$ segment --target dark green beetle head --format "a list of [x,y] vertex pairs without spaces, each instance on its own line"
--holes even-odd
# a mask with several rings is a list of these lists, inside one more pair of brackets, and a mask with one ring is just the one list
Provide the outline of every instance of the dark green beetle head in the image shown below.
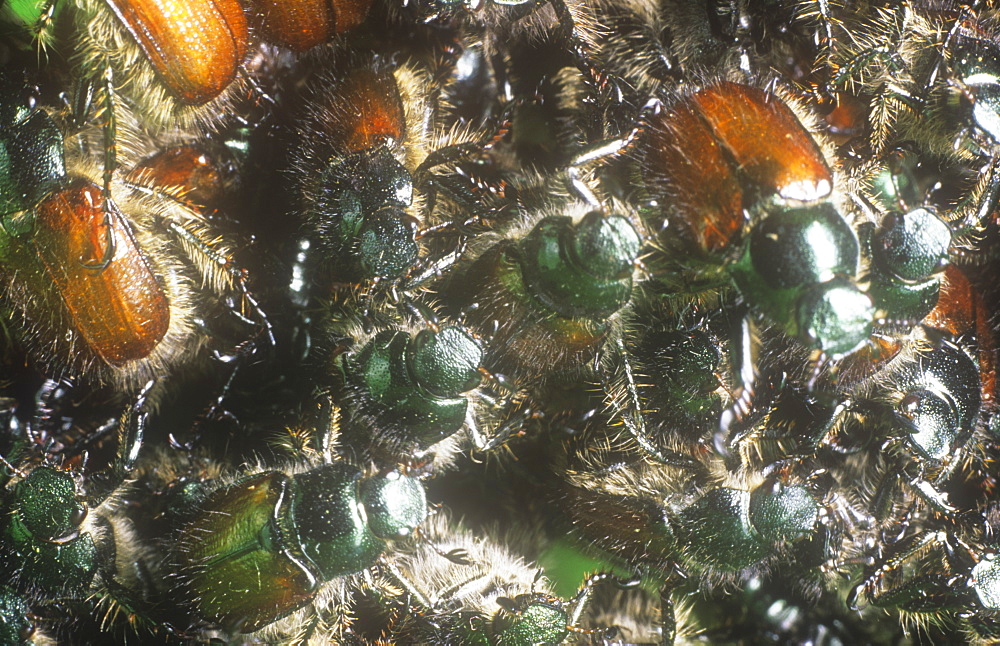
[[28,615],[29,609],[24,597],[13,589],[6,586],[0,586],[0,643],[14,646],[27,643],[34,631],[34,625]]
[[52,541],[65,538],[75,533],[87,515],[87,506],[78,500],[75,483],[72,474],[47,467],[38,467],[31,471],[26,478],[18,483],[15,487],[11,506],[17,519],[26,531],[37,541]]
[[662,330],[649,332],[641,339],[641,349],[648,365],[656,379],[666,381],[670,390],[689,397],[693,397],[715,391],[719,385],[715,374],[719,369],[723,358],[718,341],[707,331],[700,329],[689,330]]
[[334,263],[347,265],[359,280],[399,278],[417,261],[418,248],[415,238],[417,223],[405,210],[412,201],[412,177],[384,145],[333,163],[322,175],[312,210],[308,215],[321,241],[335,257]]
[[409,535],[427,518],[428,510],[425,491],[420,481],[415,478],[393,471],[386,474],[374,476],[363,481],[360,488],[360,500],[366,511],[368,526],[372,533],[383,539],[401,538]]
[[889,156],[872,178],[871,191],[875,202],[888,212],[894,212],[912,205],[921,203],[923,195],[917,173],[920,158],[914,153],[905,149],[899,149]]
[[885,218],[878,229],[870,234],[871,282],[869,291],[878,309],[889,319],[915,321],[920,320],[929,313],[937,302],[940,289],[940,271],[945,267],[952,238],[951,228],[930,209],[918,208],[905,213],[892,213]]
[[544,594],[536,593],[516,596],[512,599],[503,597],[496,599],[505,612],[498,614],[494,621],[494,639],[492,643],[496,646],[544,646],[561,644],[569,633],[568,623],[569,617],[562,600]]
[[813,205],[790,205],[781,201],[772,201],[752,226],[743,258],[729,268],[733,278],[744,297],[750,304],[773,320],[782,324],[786,331],[830,356],[837,357],[850,353],[867,340],[871,333],[874,311],[870,298],[858,289],[854,281],[858,266],[859,244],[853,231],[829,200]]
[[0,132],[6,132],[20,126],[30,115],[34,108],[28,84],[16,74],[6,73],[0,73]]
[[626,218],[616,215],[604,216],[598,212],[589,212],[576,227],[575,235],[568,249],[570,256],[575,264],[583,268],[593,277],[610,279],[627,277],[631,274],[641,246],[641,238],[632,225]]
[[901,282],[914,283],[926,280],[932,274],[943,268],[952,239],[951,227],[932,211],[924,208],[918,208],[903,214],[895,213],[886,217],[874,238],[872,247],[873,261],[885,274]]
[[786,290],[829,281],[838,276],[853,276],[857,270],[858,246],[853,230],[828,200],[817,205],[805,206],[780,205],[773,208],[751,228],[748,250],[753,269],[759,281],[772,290]]
[[996,610],[1000,608],[1000,560],[993,554],[988,554],[972,569],[971,585],[977,594],[983,607]]
[[359,229],[357,237],[356,252],[362,277],[368,279],[382,278],[389,279],[401,277],[410,269],[417,260],[418,248],[415,239],[417,225],[416,221],[398,206],[391,205],[384,207],[365,219],[364,223]]
[[481,375],[479,371],[483,356],[483,350],[475,339],[461,327],[449,326],[436,331],[424,330],[418,333],[408,348],[407,357],[411,377],[415,383],[428,392],[439,397],[455,397],[480,385]]
[[[14,574],[43,589],[83,591],[96,573],[98,555],[94,540],[89,532],[81,532],[80,528],[87,515],[88,507],[78,499],[75,482],[71,473],[40,465],[14,486],[8,502],[9,512],[1,538],[16,565]],[[0,566],[8,569],[11,562]]]
[[549,309],[567,318],[593,318],[602,320],[619,310],[631,298],[633,269],[641,248],[641,237],[627,218],[617,215],[605,215],[597,211],[588,213],[576,226],[568,216],[544,218],[520,243],[524,279],[533,295]]
[[849,354],[865,343],[872,333],[874,310],[871,298],[860,291],[854,283],[846,279],[837,279],[825,284],[816,286],[803,295],[795,309],[797,327],[800,337],[813,347],[834,358]]
[[909,364],[896,381],[902,395],[896,406],[897,414],[909,431],[911,445],[925,458],[941,460],[950,455],[970,434],[981,405],[981,387],[978,366],[969,356],[952,344],[943,343],[928,354],[919,356]]

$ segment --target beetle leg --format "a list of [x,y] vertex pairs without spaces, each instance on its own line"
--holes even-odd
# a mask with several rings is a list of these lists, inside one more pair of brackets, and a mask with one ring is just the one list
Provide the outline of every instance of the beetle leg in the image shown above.
[[705,469],[703,464],[691,456],[657,446],[648,433],[632,369],[623,340],[619,337],[616,342],[624,370],[629,399],[627,410],[620,411],[622,421],[632,437],[650,457],[661,463],[680,468],[701,472]]
[[576,155],[565,170],[564,181],[569,192],[595,209],[601,209],[602,205],[588,185],[581,178],[581,171],[582,167],[596,161],[617,157],[625,153],[635,144],[646,128],[648,116],[657,114],[663,106],[658,99],[652,98],[641,109],[635,125],[624,137],[602,141],[586,147],[584,151]]
[[218,290],[220,283],[226,283],[239,294],[243,302],[247,304],[261,330],[261,334],[266,336],[271,346],[275,345],[273,329],[269,319],[247,286],[245,270],[236,266],[231,256],[216,249],[211,242],[206,240],[200,232],[172,220],[165,220],[164,225],[180,239],[185,249],[208,262],[194,263],[209,284],[216,285]]

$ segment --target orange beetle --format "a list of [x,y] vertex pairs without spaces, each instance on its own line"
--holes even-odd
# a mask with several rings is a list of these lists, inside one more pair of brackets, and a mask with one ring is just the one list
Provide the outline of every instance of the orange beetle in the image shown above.
[[371,4],[370,0],[255,0],[254,5],[263,16],[262,27],[264,37],[267,41],[285,46],[296,51],[304,51],[361,24],[366,17]]
[[[113,179],[106,188],[99,184],[99,161],[85,158],[85,147],[69,145],[96,136],[88,131],[65,141],[55,120],[42,108],[11,105],[12,99],[0,104],[1,114],[13,115],[13,122],[0,125],[0,150],[10,160],[8,181],[0,184],[0,299],[28,348],[48,364],[49,372],[81,375],[128,389],[191,362],[210,339],[196,320],[210,320],[213,309],[231,310],[226,297],[244,291],[242,271],[231,266],[229,250],[207,233],[207,225],[201,213],[157,187],[168,183],[182,193],[199,188],[183,182],[199,180],[187,167],[174,168],[184,155],[175,156],[174,161],[149,159],[142,171],[134,170],[125,180]],[[18,97],[22,93],[9,91],[4,97]],[[11,85],[0,77],[0,86]]]
[[238,66],[246,55],[248,43],[248,31],[246,18],[239,0],[108,0],[108,4],[141,48],[163,81],[180,101],[194,105],[201,104],[219,95],[233,80]]
[[240,72],[254,46],[254,25],[263,39],[302,52],[362,23],[368,12],[370,0],[299,0],[284,2],[264,0],[72,0],[78,14],[75,21],[85,26],[78,31],[76,59],[84,76],[129,100],[149,127],[160,128],[214,123],[226,113],[223,107],[232,100]]
[[650,122],[648,135],[642,146],[643,178],[650,196],[662,205],[668,205],[679,214],[677,224],[695,244],[695,253],[721,254],[738,242],[747,224],[746,211],[757,200],[773,193],[784,199],[809,202],[825,198],[833,188],[833,176],[820,148],[788,106],[776,96],[754,87],[728,82],[706,87],[660,113]]

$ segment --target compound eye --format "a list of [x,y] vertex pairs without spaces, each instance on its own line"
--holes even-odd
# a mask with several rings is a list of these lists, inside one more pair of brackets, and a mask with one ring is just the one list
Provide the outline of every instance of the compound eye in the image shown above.
[[483,356],[483,350],[472,336],[460,328],[449,325],[436,333],[429,330],[421,331],[414,340],[410,357],[408,362],[414,379],[426,390],[441,397],[454,397],[476,387],[481,381],[479,369]]
[[904,214],[894,214],[887,217],[876,234],[872,249],[874,260],[885,273],[905,282],[922,281],[941,268],[951,245],[951,229],[945,222],[930,210],[919,208]]
[[808,490],[800,486],[783,486],[777,483],[774,487],[762,486],[755,489],[750,495],[749,508],[749,519],[755,530],[766,540],[776,542],[796,539],[813,532],[819,517],[819,505]]
[[368,526],[373,535],[383,539],[392,539],[407,536],[426,519],[428,511],[425,491],[419,480],[392,471],[384,476],[369,478],[360,484],[359,498],[366,512]]
[[976,592],[982,605],[986,608],[993,609],[1000,609],[1000,560],[996,559],[995,555],[988,555],[973,568],[972,573],[971,585]]
[[952,444],[961,431],[955,403],[949,395],[925,389],[918,389],[907,394],[899,403],[898,409],[910,427],[911,439],[916,448],[925,456],[937,460],[941,460],[950,454]]
[[862,292],[854,285],[844,280],[836,280],[820,286],[803,296],[798,305],[797,315],[800,332],[815,347],[834,358],[849,354],[865,343],[872,333],[874,307],[870,297]]

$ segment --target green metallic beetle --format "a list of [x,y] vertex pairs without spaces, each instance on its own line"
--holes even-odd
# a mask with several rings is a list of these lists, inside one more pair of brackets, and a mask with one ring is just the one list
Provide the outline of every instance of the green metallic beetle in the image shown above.
[[638,336],[635,350],[636,366],[634,371],[645,376],[640,390],[645,396],[642,407],[648,424],[661,436],[668,436],[680,441],[697,442],[700,438],[710,435],[716,430],[724,408],[729,401],[723,369],[724,346],[706,327],[698,329],[658,329],[646,330]]
[[15,441],[11,452],[20,455],[13,465],[0,455],[0,463],[11,471],[5,474],[3,492],[3,513],[0,522],[0,572],[15,590],[28,594],[27,599],[34,599],[34,595],[82,608],[96,598],[112,606],[137,607],[145,590],[143,576],[151,562],[146,547],[138,543],[133,525],[123,511],[130,490],[123,482],[135,463],[141,445],[145,420],[144,404],[149,388],[142,392],[135,407],[125,415],[119,428],[119,449],[114,463],[108,472],[84,474],[31,460],[30,428],[13,425],[9,430]]
[[[725,585],[736,584],[751,575],[767,571],[769,566],[781,560],[793,569],[808,561],[811,567],[828,561],[834,556],[827,547],[835,544],[839,516],[827,499],[808,486],[794,483],[784,484],[774,477],[748,488],[732,475],[720,486],[697,487],[688,470],[657,463],[638,463],[610,472],[603,472],[599,463],[593,462],[586,468],[570,470],[562,500],[576,529],[596,546],[623,559],[645,575],[663,583],[660,593],[664,643],[673,643],[675,627],[672,593],[677,581],[676,572],[697,577],[702,581]],[[580,458],[589,461],[595,459],[582,452]]]
[[[568,184],[576,197],[567,198],[551,191],[537,213],[528,215],[529,230],[511,231],[506,238],[469,253],[474,259],[451,278],[447,291],[454,316],[462,317],[487,342],[483,361],[488,370],[505,375],[518,389],[545,382],[560,383],[585,375],[600,380],[612,398],[619,389],[612,374],[615,363],[628,364],[627,349],[622,338],[622,318],[639,297],[639,257],[644,245],[644,229],[632,208],[609,198],[603,206],[588,185],[576,178],[581,165],[613,154],[627,145],[628,138],[583,152],[566,171]],[[691,461],[661,449],[648,435],[630,372],[622,399],[623,418],[631,435],[653,456],[662,461]]]
[[960,128],[959,142],[977,152],[988,157],[996,157],[1000,143],[1000,49],[993,40],[970,36],[955,41],[946,53],[948,58],[946,65],[950,73],[945,81],[951,90],[946,107],[946,116],[951,126]]
[[40,630],[38,625],[31,613],[28,601],[25,595],[6,585],[0,585],[0,643],[12,646],[48,646],[58,643]]
[[[945,211],[931,206],[915,206],[925,199],[923,193],[929,191],[919,165],[925,160],[911,150],[901,149],[880,166],[871,179],[871,200],[876,212],[884,213],[880,222],[865,222],[857,228],[865,266],[859,281],[867,284],[880,321],[890,326],[902,326],[907,329],[924,318],[937,304],[942,284],[943,273],[953,249],[953,243],[977,225],[987,205],[980,202],[989,196],[973,194]],[[940,181],[935,174],[931,180]]]
[[852,590],[848,598],[848,606],[856,610],[863,605],[861,599],[877,608],[902,610],[905,618],[918,625],[926,617],[948,617],[984,643],[1000,637],[1000,567],[997,563],[995,548],[987,547],[965,536],[954,527],[944,526],[933,532],[929,526],[914,534],[908,534],[885,547],[885,553],[868,568],[864,579]]
[[228,634],[254,633],[268,640],[300,626],[315,625],[315,610],[343,602],[347,576],[360,573],[375,564],[387,550],[389,541],[411,536],[429,513],[423,486],[417,478],[394,471],[367,473],[345,461],[337,460],[288,470],[256,470],[222,486],[205,484],[200,499],[179,521],[179,529],[164,543],[193,625],[216,625]]
[[833,357],[839,357],[855,351],[871,335],[873,316],[870,297],[860,291],[853,281],[858,267],[858,242],[853,230],[829,201],[811,207],[774,206],[752,226],[743,256],[728,269],[745,300],[782,324],[789,333],[804,339],[807,343]]
[[721,415],[732,401],[732,380],[729,334],[743,312],[723,305],[712,309],[692,303],[679,304],[659,290],[656,283],[647,282],[643,286],[643,292],[624,317],[623,334],[616,341],[620,352],[608,356],[606,361],[612,368],[606,372],[604,383],[608,409],[619,413],[624,425],[645,455],[666,463],[701,471],[705,466],[691,455],[688,447],[718,432]]
[[522,238],[510,237],[483,251],[451,286],[452,303],[464,313],[470,326],[488,338],[486,365],[515,379],[527,380],[578,373],[594,360],[613,325],[613,316],[632,301],[633,275],[643,240],[638,224],[627,215],[628,211],[611,208],[607,213],[589,209],[584,203],[570,202],[563,206],[563,214],[541,218]]
[[63,134],[48,113],[36,107],[29,86],[14,74],[0,74],[0,155],[0,215],[4,234],[0,239],[0,255],[7,256],[7,246],[12,244],[13,237],[24,232],[25,227],[30,233],[30,225],[21,221],[20,214],[33,208],[48,193],[65,181],[67,171],[64,152]]
[[464,428],[468,433],[476,450],[487,451],[502,443],[509,431],[499,422],[510,396],[498,378],[491,378],[482,366],[484,350],[482,343],[462,326],[434,324],[411,332],[404,327],[389,326],[367,334],[359,325],[343,339],[333,360],[335,388],[350,420],[342,429],[348,437],[359,436],[361,446],[370,445],[374,456],[380,459],[407,461],[433,452],[436,466],[448,463],[460,446],[455,435]]
[[772,486],[759,486],[750,491],[721,487],[713,489],[668,521],[678,539],[687,562],[729,570],[738,570],[751,566],[767,557],[775,544],[807,537],[818,529],[820,504],[807,488],[795,485],[783,486],[776,484]]
[[90,515],[90,507],[82,501],[78,482],[72,473],[41,465],[33,469],[8,490],[8,513],[3,524],[2,534],[4,551],[8,552],[8,574],[25,585],[72,596],[81,594],[89,588],[101,563],[107,560],[108,554],[99,554],[99,542],[94,540],[98,526],[91,523],[84,524]]
[[264,317],[244,289],[244,272],[232,265],[229,244],[207,233],[206,215],[175,195],[158,183],[169,173],[169,162],[160,170],[141,166],[155,147],[153,141],[142,136],[126,110],[118,110],[118,133],[131,144],[120,148],[129,173],[107,173],[99,180],[104,151],[100,146],[101,129],[94,127],[70,128],[67,111],[54,112],[37,104],[37,91],[16,74],[0,75],[0,301],[5,323],[48,375],[116,386],[124,390],[138,389],[147,381],[198,361],[203,347],[226,336],[212,332],[202,323],[217,313],[216,306],[229,306],[237,320],[244,321],[238,291],[266,328]]
[[836,360],[864,346],[872,332],[875,308],[857,282],[859,243],[836,189],[840,182],[829,162],[823,143],[808,130],[783,94],[739,83],[713,82],[665,107],[653,102],[638,152],[640,180],[647,202],[642,212],[666,253],[650,262],[664,263],[661,280],[677,294],[697,293],[734,285],[748,308],[810,348]]
[[316,272],[309,267],[301,269],[319,282],[328,281],[336,291],[347,285],[373,286],[383,282],[406,291],[412,283],[420,283],[422,270],[448,264],[453,255],[446,245],[435,245],[431,231],[469,218],[469,212],[455,212],[447,182],[437,181],[448,173],[451,162],[462,158],[481,134],[445,131],[430,75],[434,72],[412,63],[403,64],[375,54],[329,54],[303,91],[304,108],[298,124],[298,144],[292,154],[292,162],[299,184],[305,253],[303,265],[316,264]]
[[[438,514],[423,527],[427,541],[400,552],[380,567],[394,586],[367,589],[358,594],[362,608],[377,607],[384,618],[359,637],[373,639],[378,634],[391,637],[393,643],[415,643],[439,646],[466,644],[481,646],[553,646],[567,642],[572,634],[610,638],[617,632],[613,629],[579,627],[595,585],[608,579],[621,587],[632,587],[636,582],[621,582],[606,573],[589,576],[572,599],[567,601],[551,594],[549,582],[540,573],[487,531],[470,532],[444,514]],[[465,563],[457,564],[440,557],[441,550],[462,551]]]
[[878,228],[862,227],[859,233],[871,259],[869,267],[870,293],[881,320],[909,322],[919,321],[931,311],[937,302],[941,284],[941,271],[945,266],[952,239],[951,228],[934,211],[926,208],[918,208],[907,212],[889,214]]
[[[976,431],[980,419],[983,396],[980,368],[963,347],[945,338],[934,347],[924,342],[916,343],[896,356],[873,378],[857,385],[836,410],[829,426],[831,432],[848,433],[860,424],[865,430],[857,439],[867,445],[881,445],[882,452],[893,468],[856,485],[860,499],[871,499],[870,505],[876,518],[883,519],[891,512],[882,506],[892,498],[884,495],[902,482],[935,511],[948,515],[957,511],[942,487],[951,475],[951,467],[966,457],[975,458],[967,448]],[[959,501],[964,505],[973,501]]]
[[[995,160],[1000,139],[1000,52],[997,48],[991,3],[981,0],[973,1],[945,11],[929,5],[898,4],[883,12],[877,12],[854,25],[854,35],[833,53],[834,86],[861,88],[872,104],[871,148],[880,155],[899,141],[915,142],[922,148],[938,154],[966,159],[979,158]],[[995,177],[990,183],[994,192],[997,182]]]

